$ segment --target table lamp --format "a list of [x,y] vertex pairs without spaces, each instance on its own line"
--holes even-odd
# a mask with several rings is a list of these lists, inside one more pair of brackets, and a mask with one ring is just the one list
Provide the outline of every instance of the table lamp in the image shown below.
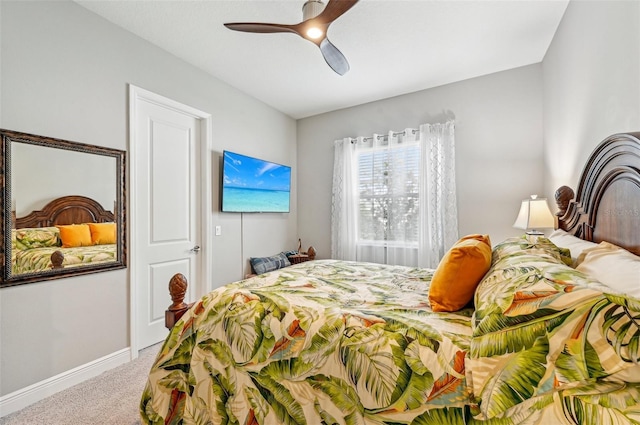
[[522,201],[520,210],[513,227],[521,229],[525,229],[528,235],[534,235],[539,236],[544,234],[537,229],[554,228],[555,224],[555,219],[551,212],[546,199],[544,198],[538,198],[537,195],[531,195],[531,199],[526,199]]

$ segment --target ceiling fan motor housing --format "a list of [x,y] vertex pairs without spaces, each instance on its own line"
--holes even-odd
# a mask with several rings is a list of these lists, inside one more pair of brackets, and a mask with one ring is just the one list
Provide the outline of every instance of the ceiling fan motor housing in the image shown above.
[[325,6],[321,1],[317,0],[309,0],[304,3],[302,8],[303,16],[303,21],[305,21],[314,18],[320,14],[323,10]]

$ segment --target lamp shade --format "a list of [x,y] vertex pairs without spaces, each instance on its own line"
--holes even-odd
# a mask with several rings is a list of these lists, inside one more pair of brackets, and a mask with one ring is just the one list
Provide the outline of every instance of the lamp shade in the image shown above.
[[529,234],[541,234],[541,232],[536,231],[536,229],[551,228],[555,227],[555,219],[551,212],[546,199],[544,198],[537,198],[537,195],[531,195],[531,198],[522,201],[520,210],[513,227],[521,229],[532,230],[527,232]]

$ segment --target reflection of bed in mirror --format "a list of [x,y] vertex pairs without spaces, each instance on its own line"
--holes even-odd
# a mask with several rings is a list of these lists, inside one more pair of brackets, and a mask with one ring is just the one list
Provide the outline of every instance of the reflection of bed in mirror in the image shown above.
[[35,273],[50,270],[114,262],[117,260],[117,233],[114,213],[104,209],[100,203],[88,197],[71,195],[58,198],[48,203],[40,210],[36,210],[23,217],[16,217],[12,234],[12,275]]
[[[0,199],[0,222],[3,236],[0,241],[0,287],[11,286],[119,269],[126,267],[126,220],[125,202],[126,151],[60,139],[0,129],[0,191],[4,194]],[[99,223],[113,223],[102,227],[115,228],[115,242],[108,244],[102,242],[92,248],[108,251],[87,256],[88,247],[82,246],[73,263],[84,266],[72,266],[71,247],[53,257],[64,261],[54,268],[50,254],[62,247],[58,227],[70,223],[82,224]],[[35,247],[51,250],[49,257],[40,260],[43,264],[15,267],[17,259],[26,261],[26,255],[35,255]],[[47,234],[47,227],[53,227],[52,233]],[[107,249],[104,245],[116,245]],[[86,225],[80,228],[86,232]]]

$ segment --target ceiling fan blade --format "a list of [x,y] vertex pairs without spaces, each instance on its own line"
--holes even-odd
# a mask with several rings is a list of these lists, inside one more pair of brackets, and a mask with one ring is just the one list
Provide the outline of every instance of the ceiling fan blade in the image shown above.
[[334,21],[351,8],[359,1],[357,0],[329,0],[329,1],[323,10],[315,19],[322,23],[329,24]]
[[288,32],[297,33],[295,26],[291,25],[282,24],[260,23],[225,23],[224,26],[232,30],[245,32],[258,33],[275,33]]
[[349,71],[350,67],[346,58],[327,38],[324,38],[319,46],[324,58],[327,63],[337,74],[342,75]]
[[[318,45],[327,64],[339,75],[344,75],[349,71],[350,67],[346,58],[326,37],[327,30],[331,23],[352,8],[359,0],[328,0],[327,4],[322,11],[317,16],[294,25],[267,23],[225,23],[224,25],[231,30],[255,33],[284,33],[282,32],[294,33],[311,42]],[[319,35],[313,34],[308,30],[316,30],[317,33],[319,28]]]

